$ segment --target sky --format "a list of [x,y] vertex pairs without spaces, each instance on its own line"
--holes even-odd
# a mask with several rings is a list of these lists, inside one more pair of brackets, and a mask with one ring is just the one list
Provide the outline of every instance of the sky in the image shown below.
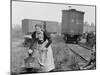
[[86,20],[89,24],[94,23],[95,25],[95,7],[93,6],[85,6],[71,5],[56,4],[39,3],[31,2],[24,2],[12,1],[12,24],[14,25],[18,24],[16,25],[21,25],[21,21],[24,19],[30,19],[43,20],[56,21],[61,23],[62,17],[62,10],[67,10],[69,9],[68,6],[71,6],[71,8],[76,9],[76,10],[85,12],[84,17],[84,22],[86,22]]

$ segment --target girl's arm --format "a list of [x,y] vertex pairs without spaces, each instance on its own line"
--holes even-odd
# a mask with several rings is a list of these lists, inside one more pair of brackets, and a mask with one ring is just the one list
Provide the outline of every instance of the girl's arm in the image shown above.
[[35,39],[35,36],[36,32],[33,32],[31,36],[32,36],[32,39]]
[[32,39],[31,38],[31,43],[29,49],[33,49],[32,48],[35,38],[36,31],[35,33],[34,31],[31,35]]
[[46,48],[50,47],[48,46],[51,45],[52,41],[50,35],[46,32],[44,32],[44,36],[48,41],[46,45],[45,46]]

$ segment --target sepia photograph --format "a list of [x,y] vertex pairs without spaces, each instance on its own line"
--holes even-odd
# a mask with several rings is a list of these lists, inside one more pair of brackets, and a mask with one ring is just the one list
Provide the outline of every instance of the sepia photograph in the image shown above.
[[11,63],[10,61],[11,67],[11,75],[22,74],[29,74],[40,73],[59,72],[75,71],[92,70],[96,70],[96,5],[73,4],[61,3],[43,2],[33,1],[12,0],[11,3],[11,51]]

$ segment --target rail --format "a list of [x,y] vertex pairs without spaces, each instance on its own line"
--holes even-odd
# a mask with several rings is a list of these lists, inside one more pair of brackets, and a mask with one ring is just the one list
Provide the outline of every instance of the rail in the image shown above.
[[[83,61],[88,62],[88,60],[81,55],[73,49],[72,48],[68,46],[69,50],[75,54],[77,56],[83,60]],[[77,45],[81,47],[82,47],[88,50],[92,50],[79,44]],[[73,46],[76,47],[78,50],[77,46]]]

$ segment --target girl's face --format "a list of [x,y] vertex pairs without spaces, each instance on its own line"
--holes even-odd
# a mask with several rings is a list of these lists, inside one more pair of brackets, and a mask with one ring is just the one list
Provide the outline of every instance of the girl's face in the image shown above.
[[41,30],[42,29],[38,26],[36,26],[35,29],[37,32],[40,32]]

